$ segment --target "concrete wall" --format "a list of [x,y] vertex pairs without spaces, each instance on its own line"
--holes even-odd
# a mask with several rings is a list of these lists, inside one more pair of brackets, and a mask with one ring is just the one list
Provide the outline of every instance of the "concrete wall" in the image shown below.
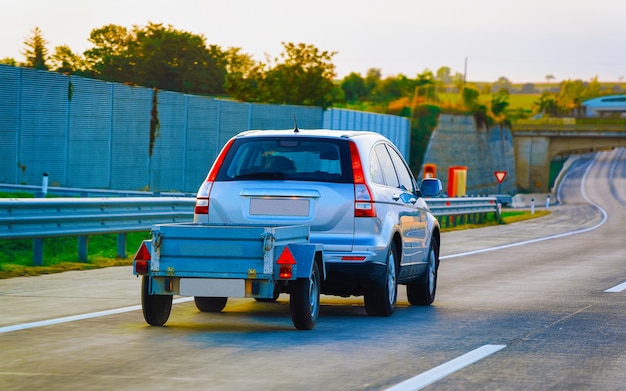
[[[474,195],[503,193],[512,194],[517,191],[513,139],[509,128],[496,126],[486,130],[484,128],[478,129],[472,116],[441,115],[437,127],[433,133],[424,160],[424,164],[431,163],[437,166],[436,176],[442,181],[445,190],[448,184],[448,170],[450,166],[467,166],[467,181],[466,186],[468,195]],[[494,172],[496,171],[506,171],[507,175],[499,187]],[[421,178],[423,174],[423,166],[420,173],[415,174]]]

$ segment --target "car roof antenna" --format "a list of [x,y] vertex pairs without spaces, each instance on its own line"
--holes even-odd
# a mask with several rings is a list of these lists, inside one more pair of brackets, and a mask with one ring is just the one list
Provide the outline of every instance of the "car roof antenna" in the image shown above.
[[296,117],[295,113],[293,113],[294,125],[294,133],[299,133],[299,129],[298,129]]

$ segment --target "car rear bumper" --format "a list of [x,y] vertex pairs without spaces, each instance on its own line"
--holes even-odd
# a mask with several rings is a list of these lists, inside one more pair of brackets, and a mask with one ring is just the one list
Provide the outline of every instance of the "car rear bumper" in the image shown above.
[[326,275],[326,280],[322,282],[322,293],[343,296],[358,296],[363,295],[366,290],[386,284],[386,264],[378,260],[366,260],[362,261],[325,261]]

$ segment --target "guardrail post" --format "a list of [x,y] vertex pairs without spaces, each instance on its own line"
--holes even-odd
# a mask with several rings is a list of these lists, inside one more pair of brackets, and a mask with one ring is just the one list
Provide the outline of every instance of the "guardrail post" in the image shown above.
[[124,233],[119,233],[117,237],[117,256],[120,258],[125,258],[126,256],[126,234]]
[[33,265],[36,266],[43,266],[43,239],[41,238],[36,238],[33,242]]
[[80,262],[87,262],[88,260],[88,236],[79,236],[78,239],[78,258]]

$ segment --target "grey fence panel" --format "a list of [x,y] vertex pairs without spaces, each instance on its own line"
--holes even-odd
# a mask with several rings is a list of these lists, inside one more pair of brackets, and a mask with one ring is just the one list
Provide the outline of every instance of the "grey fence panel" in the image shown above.
[[218,135],[218,151],[232,137],[238,133],[245,130],[249,130],[249,126],[250,104],[223,100],[219,100],[220,124]]
[[311,107],[288,105],[276,105],[255,103],[251,104],[250,121],[250,129],[292,129],[294,126],[294,115],[295,115],[298,127],[304,129],[313,129],[320,128],[323,111],[320,107]]
[[147,189],[149,185],[148,171],[149,161],[150,126],[150,115],[152,103],[153,90],[140,87],[133,87],[120,84],[114,84],[113,93],[114,106],[112,112],[112,142],[111,183],[109,188],[116,189]]
[[323,128],[342,130],[362,130],[373,131],[381,134],[388,138],[392,141],[407,160],[409,157],[410,121],[406,118],[396,116],[339,109],[329,109],[324,112],[323,123]]
[[22,69],[20,100],[19,161],[18,182],[30,183],[37,182],[41,183],[42,174],[47,173],[58,184],[66,183],[66,166],[68,122],[69,107],[68,102],[68,78],[61,74],[52,73],[30,69]]
[[[342,130],[352,129],[377,131],[391,139],[405,156],[408,146],[408,122],[405,118],[346,110],[287,105],[251,104],[161,91],[24,68],[0,65],[0,182],[40,185],[42,173],[48,173],[51,186],[63,186],[125,190],[176,191],[195,192],[206,175],[218,152],[229,138],[242,131],[250,129],[292,129],[294,113],[301,129],[324,128]],[[154,94],[160,127],[150,156],[150,123]]]
[[185,171],[185,153],[186,139],[185,141],[187,110],[186,106],[187,102],[185,95],[169,92],[161,92],[157,93],[159,125],[158,136],[155,140],[154,148],[150,164],[150,178],[149,189],[153,191],[169,191],[183,188],[184,179],[180,174]]
[[0,157],[1,161],[0,168],[0,182],[5,183],[17,183],[18,157],[17,153],[18,143],[19,101],[19,85],[21,69],[4,65],[0,65]]
[[111,137],[112,127],[111,120],[113,84],[86,78],[76,77],[70,77],[70,120],[67,166],[67,177],[66,186],[74,187],[101,188],[108,188],[111,180]]
[[185,177],[185,185],[183,191],[193,192],[197,191],[198,187],[205,178],[211,165],[221,146],[218,141],[219,117],[220,101],[204,97],[193,96],[189,96],[188,101],[187,146],[185,158],[186,163],[184,175]]

